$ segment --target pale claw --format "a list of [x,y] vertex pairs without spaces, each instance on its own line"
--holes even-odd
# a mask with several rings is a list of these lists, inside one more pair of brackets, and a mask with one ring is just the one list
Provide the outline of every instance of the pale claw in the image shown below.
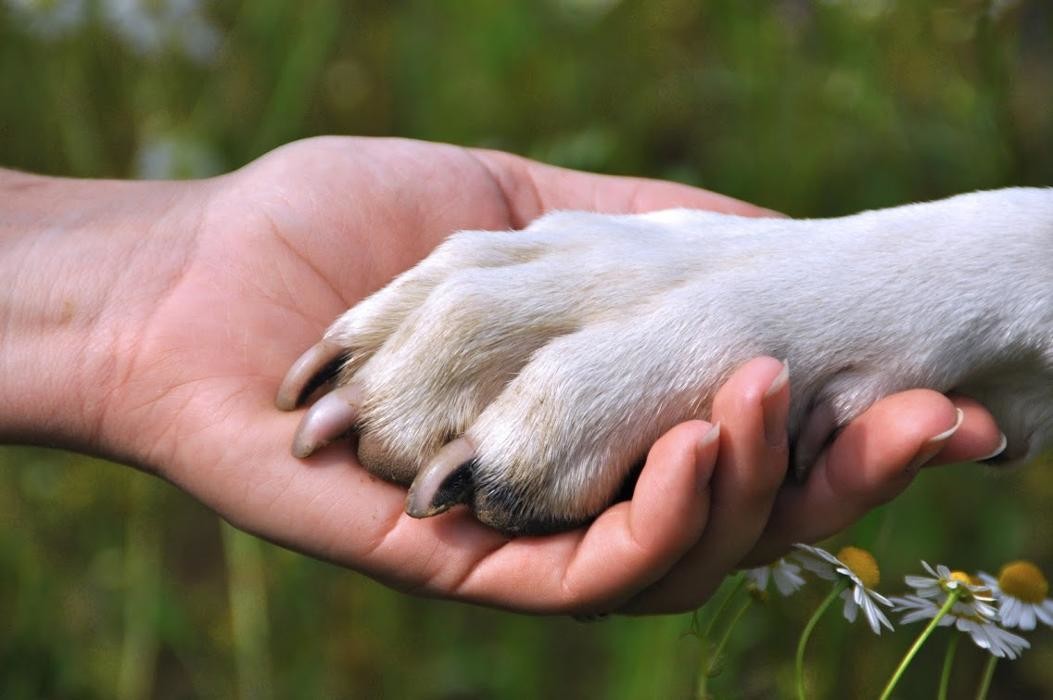
[[293,441],[292,453],[295,457],[303,459],[351,430],[357,422],[362,401],[362,388],[354,383],[339,387],[325,395],[314,404],[303,417]]
[[467,439],[462,437],[450,442],[441,449],[427,466],[417,475],[409,489],[405,506],[406,513],[415,518],[423,518],[440,514],[454,505],[466,502],[471,495],[473,487],[472,478],[472,466],[475,456],[475,448]]
[[275,404],[281,410],[290,411],[295,409],[308,395],[315,388],[325,381],[337,369],[336,365],[342,358],[346,351],[336,344],[323,340],[313,346],[300,356],[286,374],[277,393]]

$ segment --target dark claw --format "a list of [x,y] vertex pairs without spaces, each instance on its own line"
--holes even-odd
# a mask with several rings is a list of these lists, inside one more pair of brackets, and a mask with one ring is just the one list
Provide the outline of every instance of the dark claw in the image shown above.
[[346,358],[346,350],[324,339],[303,353],[290,368],[283,380],[277,394],[275,404],[281,410],[290,411],[296,409],[312,392],[331,378],[339,369]]
[[469,441],[462,437],[451,442],[444,446],[414,480],[407,496],[405,510],[411,517],[424,518],[439,514],[458,504],[468,502],[472,496],[473,486],[472,473],[474,465],[475,449]]

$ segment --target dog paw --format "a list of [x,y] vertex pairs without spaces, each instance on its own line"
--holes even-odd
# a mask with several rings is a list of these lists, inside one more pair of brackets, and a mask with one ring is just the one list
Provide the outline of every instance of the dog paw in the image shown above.
[[466,502],[481,521],[510,533],[535,533],[568,528],[593,518],[617,496],[658,436],[682,420],[707,417],[714,392],[738,366],[761,353],[786,359],[793,372],[789,426],[797,472],[803,473],[837,429],[886,394],[914,387],[964,391],[987,403],[1007,434],[1010,454],[1029,454],[1053,426],[1053,284],[1053,195],[1044,190],[1007,190],[831,220],[809,221],[754,219],[682,210],[624,217],[568,211],[547,215],[521,232],[461,232],[450,238],[417,266],[341,316],[289,372],[279,391],[278,406],[289,410],[308,400],[324,383],[331,388],[305,413],[292,450],[301,458],[355,430],[360,463],[378,476],[411,486],[406,510],[421,518]]

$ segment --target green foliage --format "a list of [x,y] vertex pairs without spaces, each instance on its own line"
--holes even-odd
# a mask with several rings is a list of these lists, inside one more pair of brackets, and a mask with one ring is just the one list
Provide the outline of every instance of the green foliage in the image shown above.
[[[711,0],[414,0],[202,2],[195,21],[162,16],[172,0],[138,0],[127,5],[153,10],[162,20],[130,26],[115,21],[104,0],[0,0],[0,165],[42,172],[86,176],[200,176],[235,168],[290,139],[324,133],[395,135],[503,148],[569,166],[682,180],[802,216],[827,215],[981,188],[1053,182],[1053,9],[1046,0]],[[396,697],[400,698],[685,697],[694,688],[700,649],[686,618],[612,620],[598,625],[520,617],[448,603],[409,599],[356,575],[235,534],[187,496],[133,471],[62,453],[13,448],[0,451],[0,697]],[[907,496],[871,515],[844,539],[870,547],[882,564],[886,592],[922,558],[995,571],[1003,561],[1026,555],[1053,571],[1053,481],[1042,467],[995,478],[973,466],[927,471]],[[810,587],[797,598],[754,607],[744,617],[708,690],[722,697],[762,698],[791,693],[793,640],[824,591]],[[868,631],[824,621],[808,649],[817,697],[875,695],[911,638],[910,632],[875,639]],[[993,697],[1053,695],[1053,640],[1041,632],[1021,662],[999,665]],[[902,685],[902,697],[931,696],[937,683],[942,647],[925,648]],[[981,655],[963,644],[951,688],[975,688]]]

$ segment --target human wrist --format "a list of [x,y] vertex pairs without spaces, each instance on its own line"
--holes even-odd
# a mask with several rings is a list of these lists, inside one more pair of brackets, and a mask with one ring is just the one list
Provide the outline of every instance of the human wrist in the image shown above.
[[[5,287],[0,305],[0,442],[49,445],[120,457],[102,443],[100,433],[107,400],[127,368],[135,333],[149,317],[151,292],[164,280],[143,278],[146,251],[179,228],[166,226],[185,187],[180,183],[146,183],[42,177],[0,170],[0,275]],[[171,267],[171,254],[158,262],[162,279]]]

